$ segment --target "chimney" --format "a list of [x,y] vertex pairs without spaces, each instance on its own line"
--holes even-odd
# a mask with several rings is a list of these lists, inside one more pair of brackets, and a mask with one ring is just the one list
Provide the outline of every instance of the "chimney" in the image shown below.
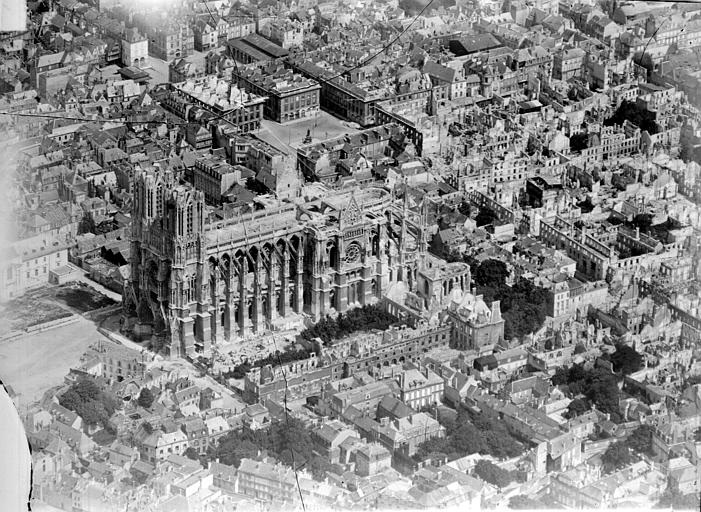
[[497,300],[496,301],[492,301],[491,308],[491,319],[492,323],[496,323],[501,321],[502,319],[500,307],[500,302],[501,301]]

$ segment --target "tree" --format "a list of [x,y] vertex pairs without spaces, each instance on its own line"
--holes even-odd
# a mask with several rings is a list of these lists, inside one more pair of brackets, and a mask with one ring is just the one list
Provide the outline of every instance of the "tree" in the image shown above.
[[155,398],[153,394],[149,388],[146,387],[141,390],[137,400],[138,405],[146,409],[150,408]]
[[603,468],[605,473],[609,473],[627,466],[633,462],[633,458],[629,448],[624,442],[615,442],[610,445],[602,457]]
[[513,436],[504,423],[496,420],[482,413],[473,413],[461,408],[455,420],[447,420],[443,424],[446,428],[447,436],[443,439],[431,439],[419,444],[416,459],[423,460],[433,454],[444,454],[451,460],[475,453],[489,454],[499,458],[511,457],[523,452],[523,448],[520,442]]
[[96,226],[93,218],[91,214],[86,213],[81,220],[78,226],[78,234],[95,233]]
[[588,134],[584,133],[577,133],[570,136],[570,147],[571,151],[575,152],[579,152],[584,149],[588,148],[589,143],[588,138]]
[[462,214],[468,217],[470,217],[472,211],[472,207],[470,203],[467,201],[462,201],[458,206],[458,211]]
[[259,452],[258,446],[250,439],[239,440],[239,434],[232,431],[221,438],[214,452],[213,458],[218,458],[224,464],[238,467],[243,458],[252,458],[257,456]]
[[457,451],[466,455],[487,451],[488,447],[483,438],[480,431],[471,423],[466,423],[459,426],[454,432],[450,439],[450,445]]
[[443,455],[448,456],[448,458],[452,460],[461,456],[461,452],[456,449],[456,447],[452,446],[448,438],[433,438],[427,440],[419,445],[416,453],[414,456],[415,460],[420,461],[436,455]]
[[614,371],[622,373],[624,375],[628,375],[641,369],[643,362],[642,356],[630,346],[624,345],[618,345],[615,352],[611,356],[611,362],[613,365]]
[[482,207],[475,218],[475,220],[477,227],[480,227],[491,224],[497,219],[496,213],[488,207]]
[[510,472],[501,468],[489,461],[481,460],[475,465],[474,472],[478,477],[484,481],[492,484],[499,488],[504,488],[513,480]]
[[310,430],[301,421],[294,418],[273,422],[267,430],[257,431],[230,432],[222,437],[215,448],[207,454],[207,458],[218,458],[222,463],[238,467],[242,458],[254,458],[262,451],[266,451],[272,456],[287,466],[308,467],[316,479],[322,479],[327,471],[334,467],[322,460],[315,460],[316,455],[313,455],[313,443]]
[[654,456],[654,451],[652,447],[652,442],[653,430],[651,426],[647,425],[641,425],[633,431],[626,441],[627,446],[634,452],[648,455],[649,456]]
[[89,425],[96,425],[100,424],[104,427],[107,427],[109,419],[119,406],[119,402],[116,397],[100,389],[91,377],[83,377],[69,388],[64,394],[59,397],[59,403],[63,406],[75,412]]
[[319,338],[326,344],[357,331],[363,331],[375,329],[382,330],[386,330],[392,325],[399,323],[399,318],[384,310],[380,304],[374,304],[352,309],[345,313],[339,315],[335,318],[328,316],[318,322],[313,326],[304,330],[301,334],[302,338],[310,341],[316,338]]
[[226,378],[243,379],[248,372],[250,371],[253,366],[247,360],[242,363],[235,366],[231,372],[226,372],[222,375]]
[[473,269],[472,276],[473,281],[478,285],[484,287],[500,288],[506,284],[506,279],[509,275],[508,267],[503,261],[495,259],[488,259],[481,262],[477,268]]
[[100,397],[101,391],[95,382],[91,379],[86,377],[81,379],[73,385],[69,390],[77,394],[78,398],[82,401],[96,400]]
[[194,460],[199,461],[200,457],[199,453],[192,447],[188,447],[183,454],[183,455],[192,460]]
[[[522,446],[512,434],[504,423],[497,420],[490,416],[480,413],[478,414],[469,414],[469,418],[479,431],[485,446],[485,451],[482,453],[488,453],[498,458],[502,458],[515,456],[522,452]],[[458,424],[462,423],[459,417]]]
[[588,387],[585,394],[590,401],[596,404],[599,410],[610,415],[612,421],[616,422],[620,422],[619,403],[619,391],[616,377],[612,374],[603,369],[597,368],[592,371],[588,380]]
[[96,400],[90,400],[81,405],[81,406],[77,412],[88,425],[106,425],[110,416],[103,404]]
[[603,368],[596,367],[591,370],[585,370],[583,366],[575,364],[568,369],[561,368],[557,370],[551,381],[555,386],[567,385],[571,396],[584,394],[590,403],[595,404],[600,411],[611,415],[611,420],[615,422],[620,421],[618,380],[616,376]]
[[245,188],[258,195],[266,194],[270,191],[264,184],[257,180],[253,177],[248,177],[245,184]]
[[571,419],[585,413],[590,410],[589,404],[586,401],[579,398],[575,398],[568,406],[565,416],[567,419]]
[[637,102],[624,100],[619,106],[613,116],[604,121],[604,126],[622,125],[625,120],[628,120],[642,130],[647,132],[651,135],[658,133],[659,129],[655,120],[655,114],[642,106],[639,106]]
[[546,290],[537,286],[525,279],[521,279],[512,287],[504,285],[497,288],[485,287],[477,289],[483,295],[486,302],[497,300],[501,301],[501,308],[502,316],[505,322],[504,335],[505,339],[521,338],[526,335],[536,331],[541,327],[547,315],[547,308],[548,294]]

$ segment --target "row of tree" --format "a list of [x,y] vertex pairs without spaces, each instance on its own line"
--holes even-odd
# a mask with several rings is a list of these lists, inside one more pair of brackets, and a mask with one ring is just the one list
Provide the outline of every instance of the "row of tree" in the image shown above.
[[378,304],[373,304],[351,309],[345,313],[339,314],[336,318],[329,316],[319,321],[315,325],[304,330],[301,334],[302,338],[308,340],[321,339],[325,345],[330,345],[333,341],[358,331],[365,331],[374,329],[385,330],[391,326],[399,323],[399,318],[384,310],[382,306]]

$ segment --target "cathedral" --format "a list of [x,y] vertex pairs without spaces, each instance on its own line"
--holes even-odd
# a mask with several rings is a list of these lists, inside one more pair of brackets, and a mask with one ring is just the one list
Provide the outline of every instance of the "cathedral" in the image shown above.
[[423,204],[409,208],[408,199],[397,200],[391,192],[380,187],[334,191],[319,187],[317,192],[292,201],[281,201],[252,212],[218,221],[206,206],[203,192],[182,184],[169,172],[140,171],[135,177],[132,221],[131,274],[124,290],[124,326],[142,337],[163,336],[172,358],[209,352],[212,344],[274,330],[288,317],[298,315],[317,321],[327,315],[374,302],[383,297],[393,283],[402,282],[410,289],[415,289],[419,262],[427,250],[426,215]]

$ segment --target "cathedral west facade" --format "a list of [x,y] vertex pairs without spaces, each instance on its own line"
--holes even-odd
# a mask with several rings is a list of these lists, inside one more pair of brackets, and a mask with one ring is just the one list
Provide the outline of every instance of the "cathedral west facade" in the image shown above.
[[135,179],[132,229],[131,276],[124,290],[125,325],[147,335],[164,336],[173,357],[209,352],[210,344],[273,330],[290,316],[303,315],[316,321],[330,314],[373,302],[382,297],[392,283],[401,281],[411,288],[416,286],[418,261],[426,249],[425,215],[410,210],[388,191],[379,187],[341,191],[324,191],[317,196],[294,202],[279,202],[274,206],[224,220],[211,221],[202,192],[179,183],[171,174],[142,171]]

